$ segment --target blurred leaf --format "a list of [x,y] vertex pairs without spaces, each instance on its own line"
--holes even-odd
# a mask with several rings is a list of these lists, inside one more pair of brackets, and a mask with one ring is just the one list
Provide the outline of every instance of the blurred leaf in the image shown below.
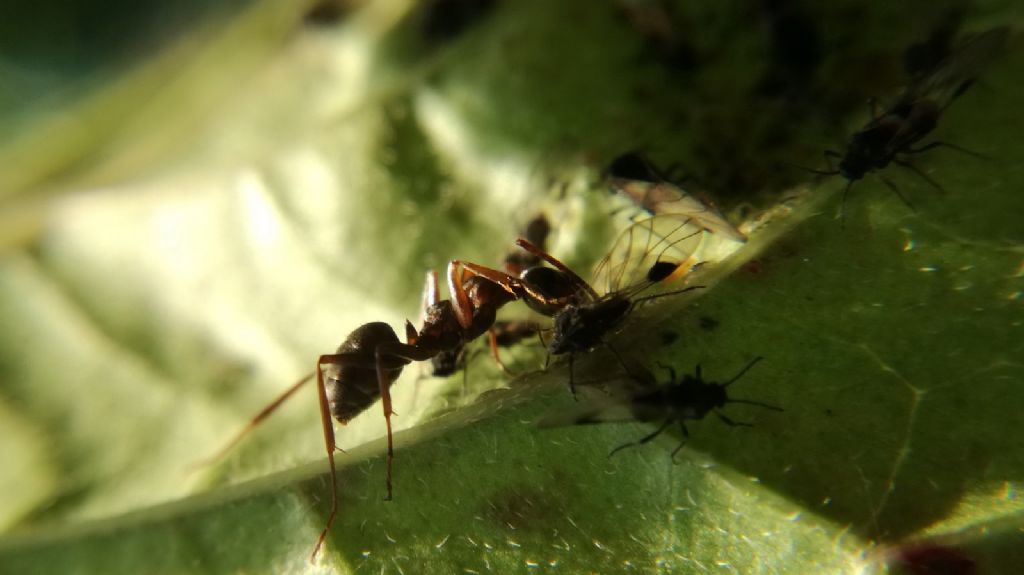
[[[0,255],[0,438],[5,462],[0,491],[0,568],[12,572],[518,571],[547,565],[569,572],[651,571],[852,572],[899,558],[903,542],[937,542],[963,552],[986,572],[1010,572],[1020,554],[1022,446],[1011,424],[1024,394],[1021,194],[1022,52],[1016,47],[945,115],[936,136],[991,156],[990,162],[936,150],[919,161],[949,192],[939,197],[911,174],[890,173],[919,209],[912,212],[873,178],[856,183],[842,225],[834,218],[841,181],[779,194],[788,177],[775,163],[838,144],[826,139],[863,123],[861,114],[840,127],[835,115],[863,86],[853,72],[891,61],[943,14],[910,6],[856,12],[857,35],[834,33],[852,13],[822,9],[822,77],[784,98],[761,96],[756,78],[773,65],[757,17],[723,8],[682,7],[676,23],[691,41],[692,70],[650,55],[650,43],[615,9],[582,2],[498,2],[455,33],[434,27],[431,10],[455,4],[391,1],[354,8],[334,24],[287,28],[270,2],[246,24],[292,30],[278,52],[238,50],[262,62],[230,81],[210,83],[207,76],[175,75],[186,93],[209,93],[182,125],[172,106],[156,109],[105,160],[88,163],[50,202],[33,204],[39,234]],[[329,492],[313,392],[301,394],[214,469],[189,471],[279,391],[362,322],[416,320],[423,272],[453,259],[499,263],[520,227],[541,209],[558,224],[552,250],[580,270],[602,255],[617,224],[595,176],[608,157],[638,146],[675,160],[721,197],[726,211],[771,212],[743,249],[703,271],[700,298],[675,298],[640,309],[614,342],[620,354],[724,379],[757,354],[767,358],[735,387],[735,395],[784,406],[784,414],[731,405],[727,414],[756,428],[728,428],[715,418],[691,424],[692,439],[673,465],[674,436],[607,458],[610,449],[650,432],[640,423],[537,430],[530,424],[544,414],[573,406],[563,365],[534,373],[540,354],[528,345],[511,353],[523,377],[510,381],[482,357],[472,361],[467,381],[417,380],[417,365],[396,388],[396,501],[383,503],[382,420],[374,409],[339,431],[342,510],[318,567],[305,562],[326,516]],[[28,199],[77,161],[34,143],[25,157],[55,167],[23,179]],[[619,372],[614,356],[598,351],[576,362],[581,379]],[[193,70],[230,68],[233,51],[211,51],[196,59]],[[916,25],[886,44],[880,39],[903,22]],[[984,24],[1010,21],[990,5]],[[167,73],[158,61],[139,78]],[[8,201],[5,218],[25,213]]]

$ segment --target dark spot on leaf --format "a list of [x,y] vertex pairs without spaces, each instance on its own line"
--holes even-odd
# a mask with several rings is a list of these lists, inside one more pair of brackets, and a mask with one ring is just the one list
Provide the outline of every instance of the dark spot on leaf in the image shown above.
[[971,575],[977,572],[975,561],[969,557],[962,551],[948,546],[937,544],[920,544],[899,549],[892,561],[892,565],[911,575]]
[[482,515],[498,525],[515,530],[541,529],[550,527],[552,518],[561,514],[559,502],[552,500],[547,493],[532,486],[519,485],[509,487],[495,493],[488,501]]
[[706,331],[713,331],[719,326],[720,322],[717,320],[709,316],[701,316],[699,319],[699,324],[700,328]]

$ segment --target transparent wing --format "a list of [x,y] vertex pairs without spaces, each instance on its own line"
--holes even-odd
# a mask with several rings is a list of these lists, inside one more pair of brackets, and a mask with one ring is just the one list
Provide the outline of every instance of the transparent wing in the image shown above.
[[[635,293],[661,281],[673,280],[682,277],[700,262],[699,255],[705,229],[692,218],[683,218],[674,213],[654,216],[634,223],[622,230],[606,255],[594,268],[593,281],[595,288],[606,293],[627,291]],[[669,273],[656,272],[655,265],[670,266]]]
[[610,178],[609,183],[613,189],[625,197],[638,208],[650,215],[672,216],[681,221],[689,220],[705,230],[738,242],[746,242],[746,236],[724,218],[716,208],[685,192],[680,188],[668,182],[655,182],[617,178]]
[[924,98],[934,99],[942,108],[965,91],[990,63],[1006,50],[1010,34],[1009,28],[1004,26],[991,29],[979,33],[966,35],[952,48],[952,53],[929,73],[922,75],[921,79],[909,86],[901,97],[901,102]]

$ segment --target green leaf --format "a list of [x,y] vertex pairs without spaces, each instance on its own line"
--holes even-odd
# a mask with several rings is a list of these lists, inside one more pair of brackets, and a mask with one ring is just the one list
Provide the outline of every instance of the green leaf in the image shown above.
[[[885,171],[917,207],[912,211],[874,177],[855,183],[837,220],[843,181],[824,181],[779,192],[798,178],[777,163],[809,161],[865,122],[859,99],[892,85],[901,51],[943,18],[943,10],[911,5],[862,12],[854,31],[839,6],[813,14],[824,54],[816,80],[788,99],[758,96],[758,82],[772,66],[767,24],[731,7],[679,7],[677,24],[698,64],[683,72],[665,64],[614,8],[582,2],[502,2],[459,36],[442,42],[423,35],[431,7],[394,1],[360,5],[333,26],[295,28],[281,48],[257,65],[231,67],[237,53],[267,54],[278,28],[299,18],[283,1],[260,4],[198,52],[190,70],[232,69],[235,83],[184,74],[177,94],[205,94],[183,129],[171,100],[139,113],[135,126],[107,156],[18,138],[0,166],[12,183],[2,218],[11,223],[0,263],[0,440],[5,459],[0,478],[0,565],[2,572],[507,572],[556,568],[566,572],[855,572],[899,561],[900,551],[919,544],[954,549],[986,572],[1010,572],[1021,563],[1023,444],[1014,426],[1024,390],[1022,196],[1021,145],[1024,57],[1016,42],[942,118],[935,137],[978,151],[984,160],[936,149],[915,162],[947,190],[939,195],[909,172]],[[723,413],[754,428],[729,427],[716,417],[688,423],[691,437],[673,462],[680,435],[673,429],[647,445],[607,454],[653,431],[648,424],[628,423],[537,429],[535,420],[574,408],[564,361],[542,372],[543,353],[532,343],[506,352],[520,378],[505,377],[482,352],[448,381],[420,377],[414,364],[396,387],[395,500],[384,502],[383,421],[376,406],[338,431],[339,515],[316,566],[307,560],[328,513],[331,495],[313,389],[299,395],[217,465],[197,468],[249,418],[362,322],[416,320],[424,272],[455,258],[497,266],[523,224],[542,210],[558,225],[551,250],[576,269],[589,269],[624,222],[596,179],[606,159],[639,145],[666,163],[677,160],[718,195],[727,213],[753,212],[750,243],[697,272],[706,289],[642,306],[612,342],[618,354],[646,365],[666,364],[722,382],[759,354],[766,359],[730,389],[732,396],[783,406],[781,414],[737,403]],[[576,359],[573,376],[582,384],[623,372],[614,353],[601,349]],[[91,101],[127,103],[124,86],[145,88],[168,64],[163,59]],[[993,4],[967,19],[966,29],[1014,21],[1014,14]],[[103,110],[92,117],[100,128],[75,140],[97,142],[126,120]]]

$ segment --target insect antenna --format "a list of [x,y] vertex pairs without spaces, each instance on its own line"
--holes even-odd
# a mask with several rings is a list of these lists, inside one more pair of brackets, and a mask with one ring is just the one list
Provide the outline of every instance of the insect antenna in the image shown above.
[[780,407],[773,405],[760,402],[752,400],[738,399],[731,399],[731,398],[727,400],[727,403],[735,403],[753,405],[758,406],[776,411],[784,411],[784,409]]
[[[731,379],[721,384],[722,387],[728,387],[732,384],[738,380],[744,375],[755,365],[764,358],[761,356],[756,356],[753,360]],[[697,371],[697,377],[700,378],[700,367],[698,364]]]
[[608,455],[609,459],[616,453],[626,448],[630,447],[639,446],[647,443],[654,439],[666,430],[673,421],[673,419],[667,419],[658,429],[637,441],[624,444],[613,449]]

